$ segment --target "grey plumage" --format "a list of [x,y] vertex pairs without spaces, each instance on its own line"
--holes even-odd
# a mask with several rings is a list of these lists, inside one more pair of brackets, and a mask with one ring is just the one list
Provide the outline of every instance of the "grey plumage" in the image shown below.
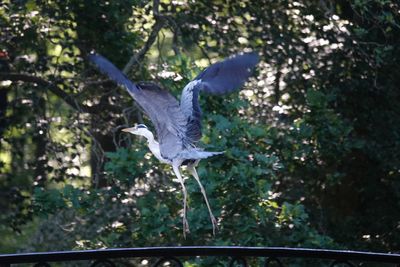
[[254,67],[259,62],[259,56],[255,53],[246,53],[244,54],[240,54],[216,63],[210,66],[203,71],[192,81],[184,88],[181,98],[181,107],[182,111],[188,118],[188,123],[186,129],[186,137],[192,142],[197,142],[201,137],[201,110],[198,99],[200,90],[207,93],[219,95],[229,93],[241,87],[251,74]]
[[148,83],[146,84],[139,84],[139,90],[129,91],[130,94],[143,109],[150,118],[156,129],[161,155],[168,160],[172,160],[177,157],[180,152],[189,146],[188,141],[185,137],[185,133],[186,119],[180,108],[179,102],[167,91],[154,84]]
[[129,93],[143,109],[150,118],[155,126],[162,156],[171,160],[177,157],[184,149],[193,150],[193,146],[201,137],[201,111],[198,99],[200,90],[213,94],[222,94],[231,92],[241,87],[246,80],[251,75],[251,71],[258,62],[259,58],[256,53],[246,53],[237,55],[212,65],[207,68],[185,87],[182,94],[180,103],[167,91],[154,84],[141,84],[137,85],[133,83],[119,70],[110,62],[105,58],[97,54],[91,54],[89,58],[102,72],[106,74],[113,80],[119,84],[125,86]]
[[220,62],[213,64],[200,73],[196,78],[184,87],[181,97],[180,102],[167,91],[154,84],[145,83],[133,84],[126,76],[104,57],[96,54],[91,54],[88,59],[95,64],[101,72],[105,73],[113,80],[119,84],[125,86],[129,93],[150,118],[157,131],[158,142],[154,140],[153,135],[144,124],[122,130],[147,137],[149,147],[153,154],[162,162],[171,164],[174,172],[182,186],[184,197],[183,222],[185,234],[189,227],[186,217],[187,192],[179,168],[183,164],[187,165],[188,170],[196,180],[200,187],[209,211],[214,234],[217,222],[211,211],[205,191],[201,183],[195,168],[201,159],[220,154],[224,152],[214,152],[204,151],[194,145],[201,139],[201,111],[198,99],[201,91],[213,94],[223,94],[231,92],[241,87],[251,74],[252,70],[260,59],[256,53],[246,53],[237,55]]

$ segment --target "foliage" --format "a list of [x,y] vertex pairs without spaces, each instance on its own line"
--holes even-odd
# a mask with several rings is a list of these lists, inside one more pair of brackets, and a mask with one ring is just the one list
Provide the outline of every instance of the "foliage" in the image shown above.
[[[19,247],[0,242],[1,251],[72,249],[108,247],[175,245],[220,245],[334,247],[388,251],[396,251],[399,246],[399,220],[400,112],[399,107],[400,18],[398,2],[385,0],[329,1],[157,1],[149,2],[133,0],[113,1],[28,1],[6,1],[0,5],[1,39],[0,52],[0,209],[1,231],[8,241],[17,230],[29,245]],[[256,74],[241,93],[220,97],[202,95],[200,101],[203,109],[204,135],[200,145],[209,151],[225,151],[224,155],[201,161],[198,171],[220,225],[217,235],[213,237],[206,207],[196,181],[188,178],[190,235],[184,240],[181,227],[182,192],[179,185],[173,182],[170,168],[161,164],[149,153],[144,140],[121,133],[119,129],[137,122],[150,124],[124,91],[108,81],[86,62],[86,56],[92,49],[108,57],[134,81],[154,80],[178,95],[182,87],[208,64],[235,52],[249,49],[258,51],[262,58]]]

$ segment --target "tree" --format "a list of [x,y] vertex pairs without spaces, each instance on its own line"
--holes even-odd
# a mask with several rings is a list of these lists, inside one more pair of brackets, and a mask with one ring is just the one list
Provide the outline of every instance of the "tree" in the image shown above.
[[[64,240],[59,249],[174,244],[215,244],[311,246],[392,251],[397,248],[399,239],[396,226],[400,216],[398,211],[399,121],[398,89],[399,44],[399,5],[393,1],[339,1],[299,2],[287,0],[273,1],[197,1],[191,2],[155,1],[148,3],[133,0],[84,2],[71,0],[58,3],[43,1],[7,2],[0,7],[2,26],[2,51],[0,78],[3,82],[0,97],[3,117],[0,121],[2,173],[0,179],[2,198],[15,198],[14,202],[3,202],[1,219],[20,230],[23,223],[42,216],[32,240]],[[182,239],[179,223],[180,187],[169,181],[169,169],[159,165],[140,142],[118,132],[121,127],[146,120],[125,92],[101,75],[87,63],[85,56],[93,49],[109,58],[134,81],[155,80],[176,94],[199,70],[210,62],[238,51],[249,49],[259,51],[263,59],[257,75],[243,92],[225,99],[202,96],[205,118],[205,135],[201,142],[208,149],[227,150],[226,156],[203,162],[199,170],[221,223],[220,234],[212,238],[205,208],[195,181],[188,181],[192,233],[187,240]],[[71,232],[59,231],[59,223]]]

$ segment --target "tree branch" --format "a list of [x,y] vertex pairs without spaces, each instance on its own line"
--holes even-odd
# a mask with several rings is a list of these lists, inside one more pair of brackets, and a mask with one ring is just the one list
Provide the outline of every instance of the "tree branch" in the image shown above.
[[127,73],[135,64],[141,61],[147,52],[155,41],[158,35],[159,31],[163,28],[164,24],[164,19],[157,19],[155,23],[152,28],[151,32],[145,44],[142,49],[140,49],[137,53],[133,55],[123,69],[123,73]]
[[121,109],[117,107],[112,105],[108,105],[104,103],[92,106],[83,105],[78,103],[74,97],[64,91],[54,84],[47,81],[42,78],[34,76],[27,74],[0,72],[0,80],[3,81],[9,80],[10,81],[16,82],[20,81],[21,82],[34,83],[44,87],[50,90],[54,94],[62,99],[70,106],[76,110],[85,113],[98,113],[106,109],[115,112],[121,112]]
[[155,22],[153,25],[149,36],[143,47],[138,52],[133,55],[123,69],[123,73],[127,74],[134,65],[142,60],[145,55],[151,47],[157,38],[158,34],[165,24],[166,20],[165,17],[159,14],[159,0],[154,0],[153,3],[153,14],[155,18]]

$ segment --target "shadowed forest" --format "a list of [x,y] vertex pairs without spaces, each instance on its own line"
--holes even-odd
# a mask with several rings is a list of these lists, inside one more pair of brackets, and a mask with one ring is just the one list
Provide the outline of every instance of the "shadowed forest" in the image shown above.
[[[277,246],[363,250],[382,252],[400,252],[400,3],[386,0],[256,1],[158,0],[150,1],[134,0],[100,1],[4,0],[0,7],[0,253],[129,247],[199,245]],[[145,139],[120,131],[137,123],[144,123],[154,130],[149,118],[139,109],[127,92],[99,72],[86,58],[92,50],[107,57],[134,82],[154,81],[178,97],[183,87],[207,66],[237,53],[255,51],[261,56],[254,73],[241,91],[221,97],[201,93],[200,102],[203,113],[203,137],[199,145],[209,151],[226,151],[223,155],[200,161],[198,172],[218,221],[219,228],[214,238],[206,206],[196,180],[187,178],[190,232],[185,239],[182,232],[182,193],[180,184],[175,182],[171,167],[160,163],[148,150]],[[214,267],[211,258],[197,264]]]

